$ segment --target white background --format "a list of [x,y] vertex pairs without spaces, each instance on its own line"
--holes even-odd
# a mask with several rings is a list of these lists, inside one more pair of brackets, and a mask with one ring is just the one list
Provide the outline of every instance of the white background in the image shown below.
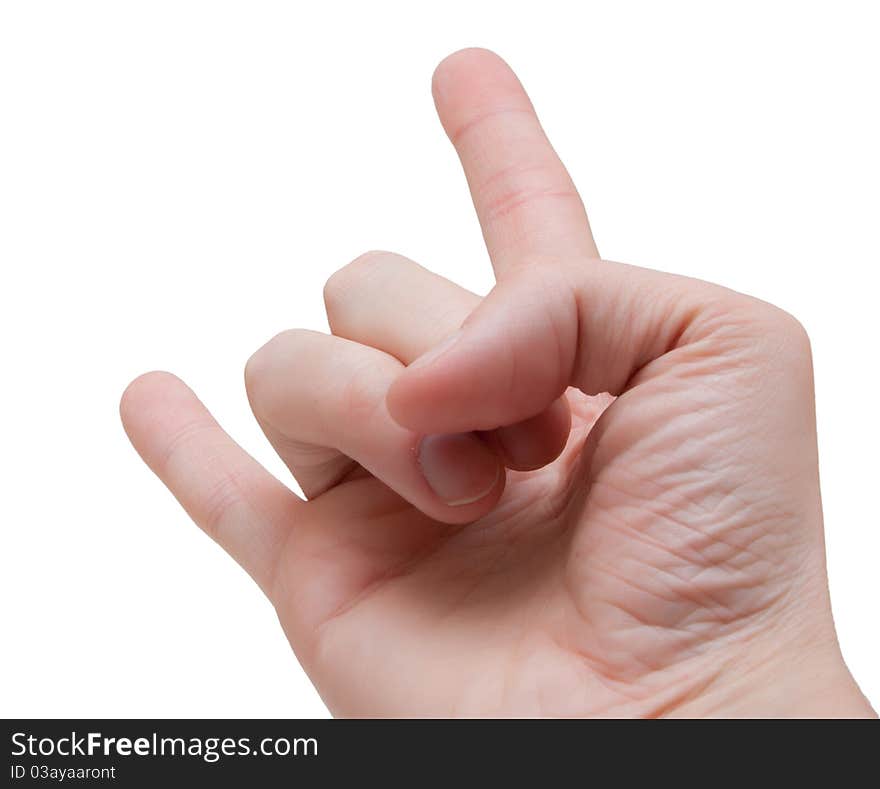
[[491,286],[490,270],[457,161],[434,115],[428,82],[437,61],[469,44],[491,47],[508,59],[526,84],[550,135],[581,189],[604,257],[714,280],[776,303],[798,316],[811,333],[815,353],[822,476],[833,603],[845,657],[869,698],[880,703],[878,444],[880,440],[877,285],[880,260],[880,123],[877,112],[880,26],[866,3],[400,2],[28,2],[0,4],[0,266],[2,270],[2,500],[2,630],[0,714],[23,716],[316,716],[328,714],[288,648],[271,608],[245,574],[194,526],[131,449],[119,423],[116,403],[127,381],[148,368],[172,369],[192,385],[232,435],[282,479],[289,479],[249,412],[243,390],[242,365],[259,344],[288,326],[325,328],[320,288],[334,270],[371,247],[396,250],[482,293]]

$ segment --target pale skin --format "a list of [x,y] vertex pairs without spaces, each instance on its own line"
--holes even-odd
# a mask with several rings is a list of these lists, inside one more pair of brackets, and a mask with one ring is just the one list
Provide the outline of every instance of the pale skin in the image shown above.
[[302,500],[236,445],[183,382],[168,373],[148,373],[130,384],[120,404],[124,425],[136,449],[194,519],[244,567],[270,599],[298,658],[333,714],[349,716],[872,716],[840,654],[828,600],[809,341],[795,318],[768,304],[712,284],[601,260],[573,182],[547,140],[520,84],[503,60],[484,50],[465,50],[448,57],[435,72],[433,88],[439,116],[462,161],[498,284],[484,300],[398,255],[370,252],[334,274],[324,292],[332,335],[294,329],[259,348],[246,366],[247,392],[256,418],[307,496]]

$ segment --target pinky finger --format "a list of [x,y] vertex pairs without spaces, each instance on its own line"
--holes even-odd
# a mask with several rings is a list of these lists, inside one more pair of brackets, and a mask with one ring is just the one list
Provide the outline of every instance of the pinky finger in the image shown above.
[[227,551],[269,595],[277,557],[300,507],[305,504],[270,474],[229,437],[194,394],[180,379],[168,373],[152,372],[139,377],[128,386],[121,400],[120,411],[124,427],[133,445],[145,462],[168,488],[195,522]]

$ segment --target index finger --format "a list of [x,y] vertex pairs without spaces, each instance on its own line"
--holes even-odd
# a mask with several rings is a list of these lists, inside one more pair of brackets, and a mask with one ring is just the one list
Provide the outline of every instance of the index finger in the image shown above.
[[518,264],[541,259],[573,256],[598,257],[583,204],[568,173],[546,137],[527,95],[515,74],[501,58],[488,50],[466,49],[449,56],[436,69],[433,81],[433,94],[439,117],[461,160],[497,278]]

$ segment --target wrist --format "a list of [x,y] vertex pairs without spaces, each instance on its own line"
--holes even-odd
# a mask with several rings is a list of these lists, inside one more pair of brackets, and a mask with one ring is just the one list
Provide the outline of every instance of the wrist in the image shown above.
[[770,643],[759,646],[756,642],[750,642],[747,649],[737,650],[705,692],[676,710],[676,717],[777,718],[876,718],[877,714],[861,691],[846,664],[832,632],[828,638],[806,640],[780,648]]

